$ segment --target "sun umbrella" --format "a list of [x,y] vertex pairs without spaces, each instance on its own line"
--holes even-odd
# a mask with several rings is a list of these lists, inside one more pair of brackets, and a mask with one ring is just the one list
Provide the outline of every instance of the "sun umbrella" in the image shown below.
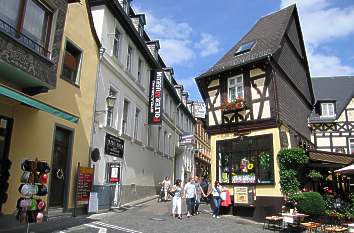
[[335,170],[335,172],[345,174],[354,174],[354,164],[351,165],[337,170]]

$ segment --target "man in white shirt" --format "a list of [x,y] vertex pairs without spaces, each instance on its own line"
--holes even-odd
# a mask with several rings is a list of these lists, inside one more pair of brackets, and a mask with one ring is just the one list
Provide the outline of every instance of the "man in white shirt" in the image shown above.
[[189,218],[191,215],[192,214],[195,203],[196,194],[196,190],[194,182],[194,180],[191,176],[189,179],[189,182],[185,185],[184,190],[184,197],[186,198],[187,212],[187,217]]

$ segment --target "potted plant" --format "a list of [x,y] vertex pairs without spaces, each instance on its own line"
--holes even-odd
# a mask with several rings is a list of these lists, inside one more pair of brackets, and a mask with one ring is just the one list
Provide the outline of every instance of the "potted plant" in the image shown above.
[[230,101],[223,101],[225,102],[221,104],[221,111],[224,112],[234,111],[246,109],[244,108],[246,107],[244,99],[240,97],[238,97],[234,100],[229,102]]
[[270,155],[268,153],[264,152],[262,152],[259,156],[259,164],[261,168],[261,169],[265,170],[269,169],[270,165]]

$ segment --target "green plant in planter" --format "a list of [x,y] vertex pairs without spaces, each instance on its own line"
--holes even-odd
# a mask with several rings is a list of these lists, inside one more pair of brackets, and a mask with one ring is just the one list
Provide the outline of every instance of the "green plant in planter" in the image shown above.
[[315,170],[311,170],[308,174],[307,177],[308,177],[314,180],[322,179],[323,177],[321,173]]
[[269,169],[270,165],[270,161],[271,159],[269,154],[265,152],[262,152],[259,156],[259,161],[260,167],[264,170],[265,170]]
[[294,200],[297,201],[297,209],[302,213],[308,214],[314,216],[323,214],[325,211],[325,202],[320,194],[316,192],[305,192],[303,193],[294,195]]
[[282,193],[289,195],[289,196],[291,200],[291,196],[299,191],[300,182],[298,180],[296,176],[297,174],[295,170],[289,169],[290,170],[286,170],[280,171],[280,185]]

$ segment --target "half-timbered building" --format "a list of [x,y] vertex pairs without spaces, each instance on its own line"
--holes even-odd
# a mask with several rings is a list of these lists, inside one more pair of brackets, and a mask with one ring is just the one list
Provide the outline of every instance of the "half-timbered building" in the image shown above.
[[314,98],[307,60],[296,6],[292,5],[277,12],[262,17],[245,36],[210,69],[195,79],[202,96],[207,105],[207,129],[211,136],[211,173],[213,181],[217,180],[228,189],[233,198],[233,213],[239,215],[247,215],[257,219],[262,219],[265,213],[265,209],[279,210],[283,199],[280,189],[278,166],[276,162],[276,155],[281,148],[285,148],[311,145],[310,139],[311,133],[307,124],[307,119],[311,113],[314,102]]
[[312,130],[312,141],[318,150],[348,154],[354,154],[354,88],[354,77],[320,77],[312,79],[313,87],[315,95],[316,101],[315,107],[309,119],[310,126]]

